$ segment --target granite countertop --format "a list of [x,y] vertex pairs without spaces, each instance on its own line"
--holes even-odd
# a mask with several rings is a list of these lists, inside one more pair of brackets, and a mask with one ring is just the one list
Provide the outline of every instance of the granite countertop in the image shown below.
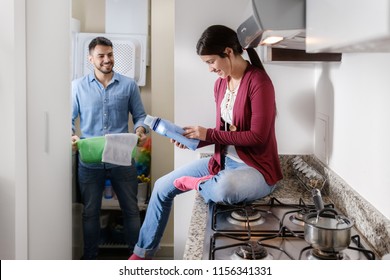
[[[356,194],[345,182],[315,158],[312,156],[303,156],[305,160],[313,166],[325,176],[327,180],[327,185],[321,190],[324,203],[333,203],[342,213],[355,220],[356,227],[359,232],[364,232],[363,236],[371,246],[375,253],[380,257],[390,252],[390,221],[386,218],[367,202]],[[195,197],[192,216],[183,258],[185,260],[202,260],[204,236],[206,227],[208,207],[201,196],[197,193]],[[294,204],[298,203],[300,198],[306,203],[313,204],[311,192],[302,185],[292,174],[292,169],[289,163],[293,156],[280,156],[284,179],[278,182],[277,187],[271,195],[264,198],[266,202],[270,197],[274,197],[281,202],[288,204]]]

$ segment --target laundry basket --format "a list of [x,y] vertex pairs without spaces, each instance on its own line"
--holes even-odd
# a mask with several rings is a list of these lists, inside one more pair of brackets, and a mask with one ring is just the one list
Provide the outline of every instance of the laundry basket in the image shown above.
[[101,163],[102,159],[102,154],[104,149],[105,143],[105,138],[104,136],[100,136],[98,137],[94,137],[90,138],[80,139],[77,143],[80,158],[83,162],[88,163]]

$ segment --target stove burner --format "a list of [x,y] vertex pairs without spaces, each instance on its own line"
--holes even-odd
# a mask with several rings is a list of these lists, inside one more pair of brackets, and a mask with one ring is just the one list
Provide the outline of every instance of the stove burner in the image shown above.
[[265,222],[265,220],[260,213],[260,212],[254,209],[249,208],[247,209],[240,209],[233,211],[227,219],[227,221],[231,223],[232,224],[244,226],[249,222],[249,225],[253,226],[255,225],[259,225]]
[[244,209],[246,210],[241,209],[239,210],[233,211],[231,214],[232,217],[238,220],[242,221],[246,221],[247,219],[250,221],[259,219],[261,216],[261,214],[257,211],[253,209]]
[[300,209],[300,210],[289,217],[289,220],[293,223],[297,225],[304,226],[305,223],[304,222],[305,215],[312,212],[313,211],[315,211],[316,210],[305,208]]
[[307,254],[307,258],[310,260],[346,260],[350,259],[347,255],[342,252],[325,252],[321,250],[317,249],[311,249],[313,250],[309,250]]
[[289,219],[291,222],[297,225],[304,226],[304,214],[303,216],[302,211],[300,211],[290,216]]
[[241,259],[252,260],[256,260],[263,259],[267,257],[268,253],[264,246],[261,245],[256,242],[251,242],[246,245],[242,246],[239,246],[234,252],[234,254],[238,256]]

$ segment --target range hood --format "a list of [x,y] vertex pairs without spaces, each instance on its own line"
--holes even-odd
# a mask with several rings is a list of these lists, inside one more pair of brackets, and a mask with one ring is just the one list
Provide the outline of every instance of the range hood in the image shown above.
[[250,16],[238,27],[237,32],[241,45],[245,48],[252,47],[256,47],[259,45],[271,44],[275,47],[280,46],[280,47],[305,50],[305,30],[306,26],[305,21],[305,0],[250,0],[249,6]]
[[237,29],[237,34],[241,45],[244,48],[263,46],[268,49],[266,50],[268,61],[341,61],[341,54],[316,53],[316,54],[306,53],[306,0],[248,0],[246,19]]

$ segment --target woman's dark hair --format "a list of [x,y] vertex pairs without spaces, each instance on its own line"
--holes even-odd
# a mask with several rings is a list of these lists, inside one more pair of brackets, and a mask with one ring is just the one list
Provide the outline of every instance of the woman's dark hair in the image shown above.
[[[228,47],[232,49],[235,54],[243,54],[243,49],[238,39],[237,34],[234,30],[222,25],[212,25],[207,28],[202,34],[196,45],[197,55],[218,55],[223,58],[227,56],[225,52],[225,48]],[[251,64],[263,70],[265,70],[263,65],[256,51],[252,48],[245,49],[248,54]]]
[[95,37],[89,44],[89,53],[98,45],[108,46],[109,47],[113,47],[113,46],[112,42],[108,39],[104,37]]

